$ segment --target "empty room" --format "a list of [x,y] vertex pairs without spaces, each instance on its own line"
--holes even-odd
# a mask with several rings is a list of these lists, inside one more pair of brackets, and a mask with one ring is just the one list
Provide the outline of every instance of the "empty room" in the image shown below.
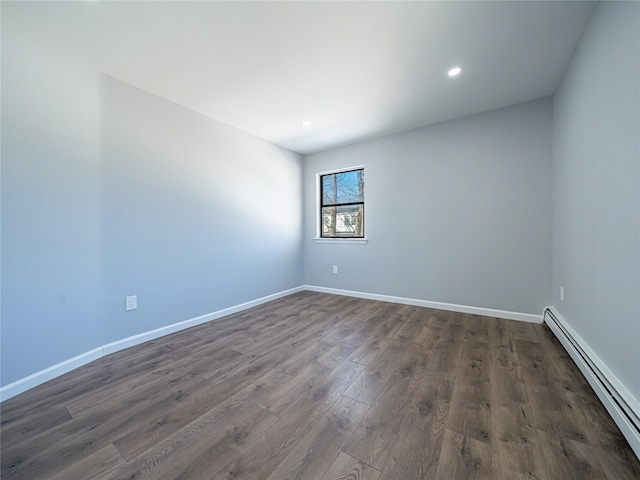
[[532,1],[7,1],[1,1],[0,472],[1,479],[233,479],[278,480],[640,479],[640,2]]

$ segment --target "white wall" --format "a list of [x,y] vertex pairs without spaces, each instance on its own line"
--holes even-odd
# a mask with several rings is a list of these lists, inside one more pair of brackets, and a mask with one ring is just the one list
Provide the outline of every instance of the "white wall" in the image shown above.
[[[307,156],[304,163],[305,227],[305,283],[311,285],[540,315],[551,299],[551,245],[552,101],[548,98]],[[365,164],[365,234],[369,241],[368,245],[316,244],[313,239],[316,233],[316,173],[360,164]],[[339,274],[332,274],[332,265],[339,265]]]
[[[5,17],[2,21],[2,222],[1,385],[5,385],[104,344],[302,285],[302,157],[160,98],[103,75],[35,39]],[[124,312],[124,296],[138,294],[138,311]]]
[[[640,84],[640,5],[636,2],[603,2],[597,8],[568,71],[554,99],[554,239],[553,302],[558,311],[635,397],[640,400]],[[560,285],[565,287],[565,302],[560,301],[559,294]]]

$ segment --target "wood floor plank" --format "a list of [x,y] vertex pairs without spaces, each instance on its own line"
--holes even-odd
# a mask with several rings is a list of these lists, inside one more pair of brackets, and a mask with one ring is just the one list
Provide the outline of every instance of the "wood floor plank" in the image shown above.
[[609,446],[595,446],[594,448],[605,473],[607,479],[632,480],[636,480],[640,478],[640,461],[623,439],[618,439],[618,442]]
[[213,430],[215,438],[207,442],[207,437],[200,436],[183,451],[187,454],[179,454],[162,473],[163,478],[209,478],[218,469],[217,458],[223,458],[237,449],[251,443],[255,438],[259,438],[267,429],[277,421],[277,417],[258,407],[254,407],[240,415],[234,415]]
[[[275,335],[281,333],[283,329],[289,328],[300,322],[305,321],[309,313],[297,309],[295,313],[285,313],[280,310],[271,313],[260,315],[260,321],[256,322],[254,317],[250,323],[248,329],[243,332],[244,336],[251,338],[258,342],[271,338]],[[252,319],[252,315],[248,314],[245,318]]]
[[[2,469],[0,477],[4,479],[13,478],[49,478],[56,475],[87,457],[97,452],[110,443],[105,439],[98,438],[92,431],[96,425],[96,420],[91,418],[89,422],[76,420],[72,420],[62,425],[16,444],[9,441],[2,444]],[[73,445],[64,439],[74,438]]]
[[540,347],[539,343],[535,342],[520,340],[515,339],[515,342],[521,367],[521,371],[528,385],[547,386],[555,382],[555,370],[546,357],[543,350]]
[[447,429],[444,434],[443,443],[438,463],[438,468],[436,472],[435,478],[442,479],[447,478],[477,480],[482,479],[490,480],[493,478],[491,460],[491,446],[487,444],[468,437],[464,435]]
[[416,361],[413,365],[409,364],[403,371],[407,374],[391,376],[383,388],[383,393],[376,399],[350,438],[343,451],[361,461],[378,469],[382,469],[400,432],[402,421],[409,407],[409,403],[413,393],[423,381],[425,383],[437,381],[433,373],[427,371]]
[[428,317],[428,313],[416,308],[414,308],[409,311],[411,312],[397,332],[393,337],[403,340],[407,340],[413,344],[415,340],[419,335],[423,327],[426,323],[426,317]]
[[447,420],[447,428],[470,439],[490,444],[491,440],[491,354],[489,344],[472,339],[464,341],[459,362],[454,370],[456,382]]
[[536,429],[529,424],[521,411],[516,411],[509,407],[499,406],[492,409],[492,467],[494,478],[507,480],[517,478],[543,479],[548,478],[547,471]]
[[467,438],[489,444],[491,443],[491,408],[490,387],[490,383],[482,384],[469,385],[456,381],[449,410],[447,421],[447,428],[457,433],[462,434]]
[[216,407],[220,406],[228,412],[233,410],[238,403],[249,399],[258,405],[261,398],[271,392],[277,390],[286,382],[290,380],[289,376],[277,370],[271,370],[258,379],[239,383],[233,382],[222,384],[208,384],[191,393],[188,400],[166,408],[154,408],[155,416],[145,423],[121,436],[114,443],[125,459],[130,460],[174,434],[189,424]]
[[341,396],[306,435],[300,441],[289,455],[281,462],[273,473],[269,476],[267,480],[313,480],[322,478],[367,410],[368,406],[347,397]]
[[380,475],[379,480],[390,480],[407,479],[412,478],[393,458],[389,458],[385,465],[383,470]]
[[307,347],[296,354],[287,358],[278,364],[278,368],[290,375],[296,375],[297,372],[305,368],[306,365],[312,364],[317,367],[331,370],[349,356],[353,350],[340,344],[327,344],[322,341],[318,341]]
[[568,438],[578,442],[589,444],[588,431],[578,408],[557,383],[544,387],[533,385],[527,387],[529,400],[531,407],[535,424],[537,428],[564,438]]
[[417,365],[424,365],[426,358],[425,354],[421,349],[411,346],[405,341],[394,341],[387,344],[386,346],[373,361],[373,362],[366,367],[363,372],[345,393],[345,395],[366,404],[371,405],[380,394],[384,391],[383,387],[392,375],[398,375],[405,376],[414,369]]
[[534,343],[538,343],[539,339],[535,332],[537,326],[536,324],[522,321],[512,321],[507,323],[507,326],[514,339],[518,340],[527,341]]
[[176,479],[257,480],[289,478],[391,480],[495,478],[499,479],[573,479],[634,480],[640,478],[640,462],[575,364],[546,326],[460,313],[304,291],[103,357],[0,404],[0,475],[2,479]]
[[458,381],[468,385],[485,385],[490,383],[490,346],[486,343],[473,340],[468,340],[463,342],[461,356],[459,362],[454,371]]
[[503,367],[491,364],[491,435],[492,465],[493,475],[496,479],[529,478],[548,478],[545,473],[546,469],[536,430],[533,424],[533,417],[524,379],[519,367]]
[[467,341],[471,340],[477,342],[489,344],[489,333],[490,317],[472,314],[468,314],[463,321],[465,327],[465,331],[463,340]]
[[221,368],[210,368],[202,374],[216,383],[221,383],[234,376],[240,372],[255,365],[255,368],[261,368],[257,366],[271,363],[278,364],[291,354],[292,346],[295,350],[305,348],[312,344],[315,340],[310,336],[308,332],[305,334],[304,329],[300,328],[277,337],[268,341],[260,348],[251,351],[243,355],[239,355],[231,361],[227,362],[216,362]]
[[279,420],[259,439],[247,446],[247,451],[241,451],[232,456],[222,459],[220,468],[213,478],[240,479],[259,479],[263,480],[269,476],[290,453],[340,397],[340,392],[344,391],[350,382],[360,373],[362,366],[354,363],[345,361],[315,387],[302,393]]
[[624,446],[626,442],[621,437],[620,431],[609,415],[599,399],[593,391],[589,390],[581,393],[566,392],[566,396],[569,400],[569,404],[572,408],[571,413],[571,418],[581,427],[580,431],[586,435],[591,445],[598,445],[609,447],[615,446],[616,448]]
[[[133,478],[140,476],[137,472],[159,471],[163,476],[165,471],[164,461],[157,458],[167,455],[182,459],[184,457],[180,453],[187,449],[191,451],[193,442],[204,442],[205,445],[216,440],[220,440],[225,437],[216,437],[220,432],[222,426],[227,426],[227,430],[238,425],[228,426],[235,422],[246,422],[248,417],[260,413],[260,419],[270,425],[278,418],[272,415],[262,416],[261,411],[265,411],[258,406],[258,394],[271,388],[275,388],[287,376],[281,372],[274,370],[269,372],[263,382],[250,385],[235,395],[220,402],[214,407],[198,416],[191,422],[163,439],[152,447],[141,451],[132,464],[112,473],[108,478],[116,478],[124,472],[134,470]],[[136,443],[129,442],[129,446]],[[123,445],[127,444],[126,440]]]
[[[361,373],[365,369],[360,364],[356,364],[347,360],[337,363],[334,351],[327,349],[327,358],[320,357],[320,361],[306,363],[290,377],[290,381],[276,391],[266,395],[262,395],[260,405],[267,410],[281,417],[297,399],[313,392],[322,396],[322,388],[332,388],[336,394],[342,394]],[[335,350],[341,348],[334,345]]]
[[[294,410],[302,412],[310,418],[320,415],[345,392],[362,373],[364,369],[361,365],[345,360],[327,374],[322,376],[316,382],[304,384],[295,378],[298,389],[295,394],[289,395],[288,399],[280,398],[280,402],[273,402],[273,396],[264,396],[260,401],[260,405],[269,411],[278,412],[282,418],[286,418],[290,411]],[[282,388],[278,391],[287,391]],[[280,409],[276,405],[281,405]]]
[[491,404],[492,408],[495,406],[502,406],[512,408],[515,410],[524,410],[523,414],[527,419],[532,419],[531,409],[528,398],[526,386],[520,367],[503,367],[493,364],[490,367]]
[[294,317],[283,315],[276,316],[272,315],[264,319],[272,322],[265,325],[264,328],[258,331],[247,331],[242,334],[243,338],[234,344],[232,348],[237,351],[244,354],[260,349],[264,345],[275,338],[282,338],[288,334],[307,327],[312,320],[312,316],[304,317]]
[[548,474],[551,478],[560,480],[564,479],[571,480],[584,480],[605,478],[605,474],[599,461],[594,447],[549,433],[545,431],[537,430],[538,435],[543,456]]
[[537,428],[564,438],[569,438],[582,443],[589,443],[588,434],[577,407],[569,397],[568,391],[563,388],[560,374],[556,364],[556,358],[549,358],[546,349],[540,347],[541,344],[527,341],[516,340],[516,345],[521,361],[521,369],[527,388],[527,394],[533,417],[533,422]]
[[538,336],[540,347],[554,368],[556,374],[556,380],[561,387],[566,391],[576,393],[580,393],[591,389],[585,377],[578,371],[570,356],[546,325],[542,325],[536,332]]
[[140,377],[121,383],[121,387],[117,391],[112,389],[106,392],[100,391],[85,396],[75,401],[70,402],[65,405],[70,414],[75,418],[91,415],[107,416],[123,409],[132,409],[139,408],[145,404],[151,405],[161,401],[172,394],[177,385],[179,392],[191,391],[206,383],[211,383],[208,379],[191,371],[185,375],[181,370],[177,362],[173,362],[176,367],[173,371],[168,371],[164,374],[156,372],[152,372],[144,378]]
[[377,306],[374,304],[369,304],[362,302],[348,314],[349,322],[341,321],[332,329],[327,331],[323,338],[324,342],[330,344],[337,344],[338,343],[355,347],[359,346],[365,337],[369,336],[379,323],[379,317],[375,316]]
[[389,339],[394,338],[410,316],[413,310],[410,306],[405,306],[394,304],[390,304],[378,302],[375,313],[370,317],[368,321],[373,327],[372,331],[369,334],[369,338],[373,339],[378,338]]
[[429,350],[434,349],[437,345],[441,343],[441,339],[444,333],[445,328],[439,327],[434,327],[424,323],[419,332],[413,339],[413,345]]
[[492,469],[494,478],[499,479],[528,478],[537,479],[548,478],[536,429],[533,424],[533,417],[528,400],[525,384],[518,367],[508,368],[492,365],[491,370],[491,395]]
[[302,351],[305,347],[314,343],[323,338],[323,333],[335,322],[344,322],[335,318],[330,322],[317,321],[323,316],[316,313],[305,315],[299,315],[298,321],[287,322],[284,328],[273,330],[267,335],[254,337],[252,342],[240,348],[237,343],[231,347],[236,351],[242,350],[244,357],[240,358],[232,365],[225,365],[226,369],[213,370],[205,375],[217,382],[225,379],[257,359],[275,351]]
[[[41,469],[53,473],[67,464],[79,461],[96,452],[108,444],[116,442],[122,437],[134,431],[157,415],[162,408],[170,408],[182,402],[187,402],[192,388],[179,384],[171,388],[157,389],[153,397],[144,402],[133,401],[125,408],[117,403],[110,403],[94,410],[92,414],[73,419],[53,428],[46,430],[31,439],[20,442],[3,444],[2,451],[3,461],[19,463],[26,476]],[[68,438],[75,438],[73,443],[64,441]],[[187,379],[185,383],[193,385],[192,379]]]
[[52,480],[87,479],[92,479],[97,478],[102,475],[125,463],[124,459],[113,444],[109,444],[92,454],[71,465],[50,478]]
[[348,360],[365,365],[369,365],[382,350],[385,349],[388,344],[388,340],[379,338],[374,338],[371,340],[365,341],[349,355]]
[[515,345],[515,340],[511,332],[507,329],[508,321],[503,319],[493,318],[488,318],[489,328],[488,336],[491,352],[492,363],[505,367],[509,367],[520,364]]
[[321,480],[379,480],[380,472],[372,467],[342,452],[341,452],[330,467]]
[[62,405],[55,405],[51,406],[44,406],[34,411],[30,411],[24,415],[12,418],[11,421],[6,421],[2,416],[2,424],[0,427],[0,445],[5,444],[9,441],[13,443],[20,443],[23,439],[28,439],[38,434],[44,430],[48,430],[56,427],[72,419],[72,417],[66,408]]
[[124,354],[104,357],[52,380],[38,387],[3,402],[1,407],[3,425],[8,425],[17,417],[23,417],[51,405],[64,405],[68,402],[101,389],[111,389],[122,381],[133,377],[145,375],[149,370],[168,364],[173,361],[160,353],[154,348],[150,352],[138,351],[128,357]]
[[[256,316],[260,317],[264,315],[264,311],[250,309],[251,313],[248,311],[243,314],[234,314],[217,320],[192,327],[180,333],[184,333],[200,339],[203,339],[211,343],[239,334],[247,332],[255,323]],[[271,304],[265,304],[263,309],[274,308]]]
[[452,324],[453,312],[443,310],[433,309],[426,309],[425,314],[427,318],[427,325],[434,327],[445,328]]
[[211,414],[206,414],[183,428],[173,436],[169,437],[125,465],[106,476],[105,480],[119,480],[123,478],[181,478],[202,478],[217,467],[215,463],[209,464],[207,460],[228,448],[230,444],[246,441],[246,437],[258,435],[276,421],[276,417],[250,402],[244,402],[236,407],[233,415],[220,415],[221,411],[214,409]]
[[395,464],[399,465],[406,474],[405,478],[428,479],[435,478],[439,462],[439,457],[446,427],[446,423],[455,380],[453,376],[442,374],[432,381],[421,383],[412,396],[400,427],[402,434],[398,436],[392,448],[390,456]]
[[452,372],[456,370],[459,364],[460,356],[462,352],[463,342],[451,340],[439,342],[434,348],[426,350],[428,359],[427,368],[433,371],[444,372]]

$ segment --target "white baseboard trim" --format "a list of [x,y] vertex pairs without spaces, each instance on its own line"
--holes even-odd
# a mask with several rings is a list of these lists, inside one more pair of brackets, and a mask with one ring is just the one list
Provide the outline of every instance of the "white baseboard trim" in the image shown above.
[[0,402],[11,398],[68,372],[109,354],[173,333],[217,319],[272,301],[304,290],[303,285],[291,289],[279,292],[231,307],[139,334],[104,345],[30,375],[0,388]]
[[545,322],[577,365],[629,443],[636,456],[640,459],[640,403],[589,346],[584,340],[553,307],[546,307],[544,314]]
[[1,388],[0,389],[0,402],[6,400],[26,391],[38,386],[50,380],[102,357],[102,346],[89,351],[72,358],[59,363],[40,371],[18,380]]
[[529,314],[517,312],[507,311],[462,305],[430,301],[401,297],[346,290],[308,285],[304,285],[305,290],[374,300],[438,309],[500,318],[541,324],[543,320],[542,315]]
[[299,286],[285,291],[280,292],[224,309],[163,327],[113,342],[103,346],[103,354],[107,355],[151,340],[192,327],[236,313],[304,290],[303,287]]

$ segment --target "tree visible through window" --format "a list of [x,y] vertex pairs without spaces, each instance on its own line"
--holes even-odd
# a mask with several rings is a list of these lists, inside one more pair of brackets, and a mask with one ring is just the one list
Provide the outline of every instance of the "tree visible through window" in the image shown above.
[[328,238],[364,238],[364,168],[320,175],[320,190],[321,203],[320,207],[321,237]]

